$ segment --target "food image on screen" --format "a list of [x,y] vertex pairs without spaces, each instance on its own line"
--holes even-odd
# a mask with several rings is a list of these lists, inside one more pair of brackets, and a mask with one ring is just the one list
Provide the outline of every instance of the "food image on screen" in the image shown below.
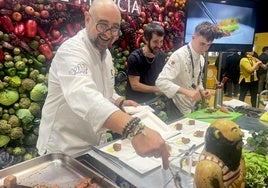
[[231,32],[235,31],[239,29],[239,18],[227,18],[229,19],[220,20],[218,24],[218,27],[223,31]]
[[185,37],[184,42],[189,43],[194,33],[195,28],[200,22],[207,21],[213,23],[222,33],[222,37],[215,39],[210,47],[209,51],[219,51],[217,52],[225,51],[231,48],[236,49],[242,51],[252,50],[253,45],[254,41],[255,33],[256,18],[257,6],[255,2],[248,0],[239,1],[239,3],[236,1],[223,1],[225,2],[214,0],[186,0],[186,16]]

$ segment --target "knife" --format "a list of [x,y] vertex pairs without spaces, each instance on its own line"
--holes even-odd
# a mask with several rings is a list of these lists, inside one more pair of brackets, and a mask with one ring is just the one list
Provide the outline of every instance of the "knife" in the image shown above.
[[214,119],[223,118],[230,118],[233,116],[231,115],[199,115],[195,116],[195,119],[213,119],[216,118]]

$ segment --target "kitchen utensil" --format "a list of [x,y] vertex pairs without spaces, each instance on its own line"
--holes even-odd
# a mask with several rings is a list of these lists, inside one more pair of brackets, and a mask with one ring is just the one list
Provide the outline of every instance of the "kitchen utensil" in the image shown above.
[[197,119],[213,119],[226,118],[230,118],[233,116],[229,115],[198,115],[194,117]]

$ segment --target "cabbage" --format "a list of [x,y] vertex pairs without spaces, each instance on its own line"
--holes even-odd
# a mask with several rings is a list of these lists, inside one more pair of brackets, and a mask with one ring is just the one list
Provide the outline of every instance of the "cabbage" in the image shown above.
[[4,90],[0,91],[0,104],[7,106],[8,106],[15,103],[19,98],[19,94],[17,90],[9,89],[2,89]]
[[47,86],[43,83],[38,83],[38,85],[37,83],[31,91],[30,94],[30,99],[36,102],[43,101],[45,100],[48,90]]

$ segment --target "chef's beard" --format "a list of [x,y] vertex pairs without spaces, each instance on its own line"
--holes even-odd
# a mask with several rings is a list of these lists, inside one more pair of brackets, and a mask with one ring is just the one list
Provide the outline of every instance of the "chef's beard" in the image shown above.
[[[104,34],[98,34],[95,38],[91,38],[91,41],[94,46],[102,53],[106,51],[109,47],[111,47],[115,40],[115,39],[112,35],[111,37],[106,39]],[[105,41],[106,40],[108,41]]]
[[149,52],[155,55],[155,56],[159,53],[160,49],[160,48],[157,47],[153,48],[152,49],[151,45],[148,45]]

